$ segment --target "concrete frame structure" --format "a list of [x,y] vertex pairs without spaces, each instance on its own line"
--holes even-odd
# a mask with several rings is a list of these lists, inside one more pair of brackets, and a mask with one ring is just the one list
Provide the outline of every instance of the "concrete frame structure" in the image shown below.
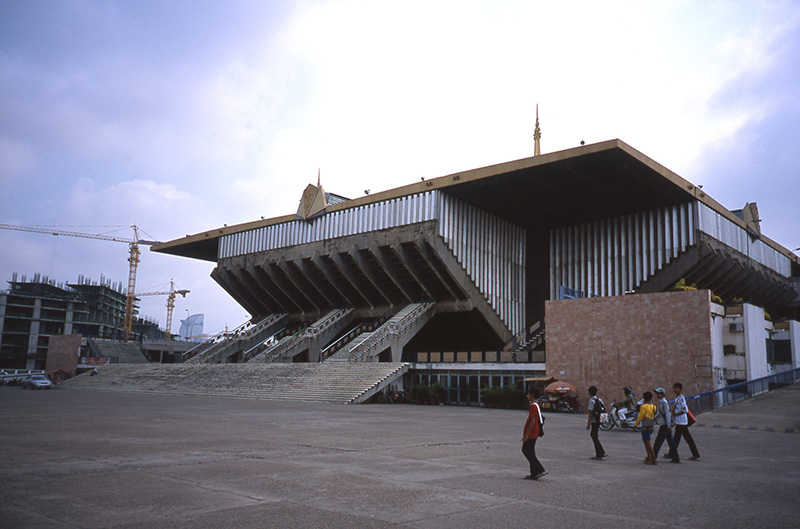
[[[78,334],[83,337],[85,346],[87,340],[97,340],[118,341],[122,339],[126,299],[121,283],[114,284],[102,277],[99,282],[93,282],[81,276],[76,283],[59,284],[47,277],[36,273],[30,280],[24,275],[19,281],[16,272],[9,283],[11,288],[0,292],[0,367],[14,369],[45,369],[47,361],[49,340],[53,336]],[[133,338],[140,340],[151,337],[161,338],[163,334],[156,323],[147,319],[135,317]]]
[[[796,289],[800,258],[762,233],[754,203],[738,211],[727,210],[698,187],[617,139],[604,142],[439,177],[356,199],[321,202],[324,192],[320,185],[306,187],[298,213],[210,230],[154,246],[154,251],[217,262],[212,277],[258,321],[281,315],[287,327],[308,328],[336,309],[352,309],[354,321],[371,321],[394,314],[412,303],[431,303],[434,309],[413,336],[405,336],[402,352],[392,348],[391,360],[414,360],[416,352],[521,349],[531,346],[531,327],[542,327],[546,302],[568,297],[605,297],[668,291],[680,278],[727,299],[741,298],[749,304],[765,308],[774,316],[797,317],[800,298]],[[386,349],[379,347],[357,359],[364,361],[382,360]],[[326,357],[297,349],[276,360],[289,362],[295,354],[322,359]],[[553,359],[548,347],[548,366]]]

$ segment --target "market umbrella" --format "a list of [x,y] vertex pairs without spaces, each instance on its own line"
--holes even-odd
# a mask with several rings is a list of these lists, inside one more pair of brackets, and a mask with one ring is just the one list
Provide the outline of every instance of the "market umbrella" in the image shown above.
[[545,393],[566,394],[573,393],[577,394],[578,392],[577,388],[571,384],[567,382],[561,381],[555,381],[545,387]]

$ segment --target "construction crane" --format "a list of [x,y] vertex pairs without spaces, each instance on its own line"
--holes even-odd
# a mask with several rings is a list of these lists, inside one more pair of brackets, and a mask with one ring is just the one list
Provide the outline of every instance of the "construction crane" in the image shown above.
[[171,340],[171,331],[173,311],[175,303],[175,299],[176,295],[180,295],[185,298],[190,291],[185,289],[175,290],[173,278],[170,281],[170,290],[163,292],[147,292],[138,294],[138,296],[146,296],[167,295],[167,317],[165,331],[165,340]]
[[132,225],[133,233],[133,238],[131,239],[100,234],[92,234],[51,229],[47,227],[0,224],[0,229],[4,229],[27,232],[48,234],[56,236],[65,236],[85,238],[127,243],[130,250],[128,262],[129,266],[128,289],[126,295],[126,305],[124,327],[124,336],[126,340],[130,338],[133,324],[133,313],[136,299],[135,288],[136,278],[140,255],[139,245],[151,245],[160,244],[160,241],[152,241],[140,239],[137,225]]

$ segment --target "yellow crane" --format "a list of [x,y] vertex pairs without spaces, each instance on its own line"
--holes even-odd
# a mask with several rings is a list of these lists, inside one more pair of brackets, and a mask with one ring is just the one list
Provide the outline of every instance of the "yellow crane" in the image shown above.
[[170,281],[170,290],[162,292],[147,292],[138,294],[138,296],[146,296],[167,295],[168,297],[166,307],[167,305],[167,317],[165,331],[165,340],[171,340],[171,331],[173,312],[176,295],[180,295],[185,298],[190,291],[185,289],[176,290],[175,288],[173,278]]
[[47,234],[55,236],[67,236],[102,240],[127,243],[130,250],[128,262],[129,266],[128,289],[126,295],[126,306],[124,326],[124,336],[126,340],[130,338],[133,321],[133,312],[136,298],[135,289],[137,271],[140,260],[140,254],[139,245],[151,245],[160,244],[160,241],[152,241],[140,239],[137,225],[132,225],[133,233],[132,239],[101,234],[93,234],[51,229],[46,227],[0,224],[0,229]]

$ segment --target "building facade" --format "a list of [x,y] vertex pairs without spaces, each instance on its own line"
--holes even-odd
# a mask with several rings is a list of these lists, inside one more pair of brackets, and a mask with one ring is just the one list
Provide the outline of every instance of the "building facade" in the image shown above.
[[[114,342],[122,340],[126,299],[122,283],[113,283],[103,278],[97,283],[80,276],[76,283],[58,284],[49,278],[36,274],[29,280],[25,275],[20,278],[14,273],[8,289],[0,291],[0,368],[19,369],[46,369],[49,340],[51,336],[77,334],[86,339]],[[138,340],[151,337],[160,339],[164,334],[153,321],[136,317],[133,336]]]
[[[800,297],[796,288],[800,258],[761,232],[755,203],[734,212],[723,207],[701,189],[617,139],[605,142],[434,178],[352,200],[325,193],[320,183],[306,187],[296,214],[219,228],[154,246],[152,250],[216,262],[212,277],[254,317],[250,324],[260,326],[245,350],[227,349],[227,353],[205,355],[206,361],[325,361],[329,359],[357,361],[415,361],[427,354],[417,368],[431,371],[457,368],[447,362],[430,362],[431,353],[452,353],[460,369],[477,362],[498,369],[560,374],[550,324],[545,315],[558,300],[576,298],[626,300],[632,295],[668,292],[680,279],[722,301],[737,300],[766,310],[775,318],[797,319]],[[512,361],[485,362],[485,351],[513,352]],[[695,314],[707,329],[711,315],[710,302]],[[546,356],[537,359],[530,351],[545,348]],[[703,354],[712,354],[710,337]]]

